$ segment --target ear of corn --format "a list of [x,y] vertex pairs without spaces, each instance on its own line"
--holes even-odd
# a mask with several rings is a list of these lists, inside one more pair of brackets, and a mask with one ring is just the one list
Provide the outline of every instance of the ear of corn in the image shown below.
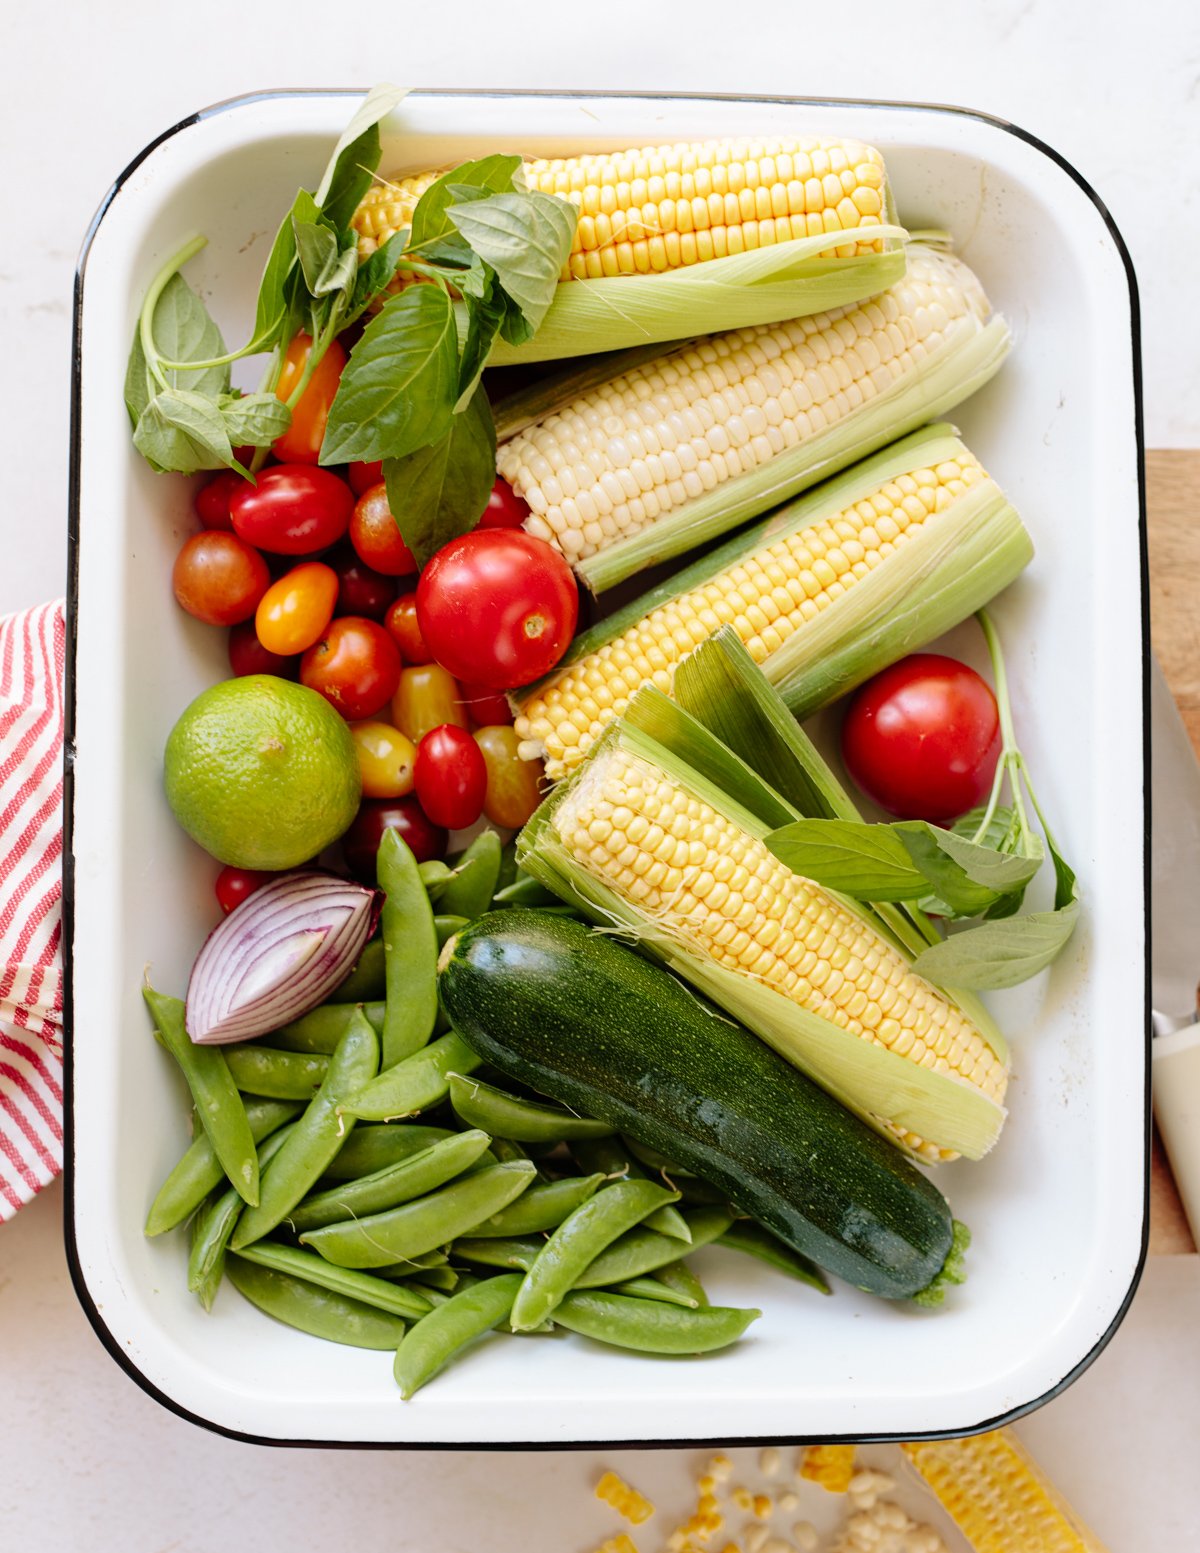
[[513,697],[523,755],[545,757],[547,776],[556,781],[577,765],[610,721],[620,715],[639,686],[650,683],[669,695],[677,667],[696,647],[724,625],[730,625],[796,716],[806,715],[967,617],[1015,578],[1032,557],[1032,544],[1016,512],[950,428],[927,427],[804,496],[582,634],[554,673]]
[[570,379],[558,386],[558,407],[505,442],[498,451],[498,471],[532,507],[528,530],[560,548],[587,586],[599,592],[633,573],[724,533],[960,402],[996,371],[1010,346],[1005,320],[993,317],[978,279],[957,258],[931,249],[909,247],[906,278],[869,301],[778,324],[740,329],[694,342],[661,357],[627,364],[603,383],[585,366],[574,390]]

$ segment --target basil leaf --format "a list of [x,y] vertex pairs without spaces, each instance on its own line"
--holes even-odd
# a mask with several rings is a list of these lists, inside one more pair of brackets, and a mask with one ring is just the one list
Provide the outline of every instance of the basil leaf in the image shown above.
[[[206,360],[225,355],[226,348],[220,331],[202,302],[180,273],[174,273],[164,287],[156,303],[151,323],[151,332],[155,350],[162,359],[177,361]],[[142,347],[140,331],[136,329],[127,369],[125,387],[126,405],[135,426],[161,387],[150,372]],[[228,389],[230,377],[228,364],[199,371],[177,370],[166,372],[168,386],[183,388],[194,394],[212,397]]]
[[457,395],[458,347],[453,307],[444,291],[436,285],[416,285],[391,298],[364,331],[345,368],[327,422],[321,453],[322,464],[401,457],[442,438],[448,430]]
[[236,466],[233,451],[221,411],[212,399],[189,390],[169,389],[161,392],[149,401],[139,418],[133,434],[134,444],[157,470],[190,473],[201,470]]
[[1076,875],[1059,852],[1055,843],[1047,831],[1047,842],[1056,878],[1055,910],[1063,910],[1071,903],[1077,900],[1077,886]]
[[459,370],[458,395],[455,410],[460,414],[474,393],[485,366],[503,314],[504,304],[502,297],[491,295],[478,298],[468,295],[466,301],[468,324]]
[[554,298],[559,277],[571,249],[577,223],[576,209],[564,199],[535,193],[501,193],[482,200],[449,206],[447,214],[478,256],[495,270],[498,280],[532,330],[536,330]]
[[999,897],[1026,886],[1040,868],[1041,857],[1007,854],[971,841],[923,821],[900,822],[890,827],[906,850],[913,864],[956,915],[978,915],[993,905]]
[[944,941],[925,950],[913,962],[913,971],[937,985],[989,991],[1013,986],[1036,975],[1056,958],[1073,933],[1079,917],[1079,903],[1074,897],[1056,909],[993,921],[956,933]]
[[257,393],[244,396],[223,396],[219,403],[220,412],[229,440],[234,447],[246,446],[261,447],[269,446],[287,431],[291,422],[291,413],[286,405],[272,393]]
[[494,154],[463,163],[444,174],[426,189],[419,199],[413,213],[411,246],[425,251],[429,243],[455,236],[456,227],[447,214],[451,205],[480,199],[490,193],[512,192],[514,174],[521,166],[522,160],[519,155]]
[[495,433],[489,403],[483,389],[478,387],[464,411],[454,416],[449,431],[436,442],[399,459],[386,459],[384,469],[389,505],[406,544],[422,567],[443,544],[474,527],[484,510],[495,479]]
[[927,881],[911,861],[907,851],[890,826],[831,819],[802,819],[771,832],[766,839],[767,848],[792,871],[822,886],[858,899],[876,901],[913,899],[927,890]]
[[372,184],[381,154],[379,123],[393,111],[407,94],[407,90],[383,83],[369,91],[337,143],[317,191],[316,204],[337,232],[348,232],[354,212]]
[[305,282],[310,295],[319,296],[318,286],[323,274],[337,261],[338,251],[337,237],[328,227],[313,222],[303,221],[293,216],[293,227],[297,252]]
[[[292,208],[280,224],[265,266],[258,294],[254,327],[251,340],[246,348],[246,355],[273,348],[279,339],[289,311],[286,287],[297,260],[297,252],[294,225],[302,199],[312,205],[311,196],[302,190],[298,194]],[[300,207],[298,219],[304,220],[307,213]]]

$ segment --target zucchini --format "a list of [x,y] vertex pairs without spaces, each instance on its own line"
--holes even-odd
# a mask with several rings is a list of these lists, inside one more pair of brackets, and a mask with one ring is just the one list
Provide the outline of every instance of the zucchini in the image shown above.
[[958,1265],[965,1236],[941,1194],[902,1154],[765,1045],[653,962],[571,918],[514,908],[480,918],[443,951],[440,992],[456,1032],[478,1055],[510,1077],[576,1111],[600,1119],[720,1188],[731,1201],[803,1256],[858,1287],[882,1297],[938,1303],[946,1283],[962,1280]]

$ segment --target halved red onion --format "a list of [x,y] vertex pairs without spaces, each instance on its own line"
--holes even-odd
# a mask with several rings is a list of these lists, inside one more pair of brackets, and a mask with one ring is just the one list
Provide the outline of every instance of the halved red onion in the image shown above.
[[193,1043],[214,1044],[245,1040],[270,1032],[317,1007],[354,966],[377,921],[382,898],[381,893],[322,871],[308,870],[281,875],[249,896],[210,933],[193,965],[186,998],[186,1029]]

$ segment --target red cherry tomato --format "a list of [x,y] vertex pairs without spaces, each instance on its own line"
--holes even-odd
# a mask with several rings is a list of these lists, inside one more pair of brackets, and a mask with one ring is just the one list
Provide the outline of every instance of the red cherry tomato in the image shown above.
[[406,576],[415,574],[419,567],[403,539],[389,506],[385,484],[381,481],[363,494],[356,504],[350,521],[349,534],[351,543],[363,562],[377,571],[389,576]]
[[214,887],[217,900],[223,914],[227,915],[264,884],[276,875],[266,872],[225,866],[218,875]]
[[416,592],[408,592],[400,595],[388,609],[384,622],[386,628],[399,648],[406,665],[415,666],[432,662],[432,656],[423,639],[417,617]]
[[266,564],[256,550],[234,534],[207,530],[188,538],[175,560],[172,579],[175,595],[181,607],[197,618],[212,625],[231,626],[251,616],[271,582]]
[[360,496],[383,479],[382,460],[370,462],[354,461],[347,466],[346,475],[356,496]]
[[483,754],[472,736],[454,725],[444,724],[433,729],[422,738],[418,746],[414,768],[415,791],[424,811],[434,823],[451,830],[465,829],[480,817],[487,790],[487,768]]
[[410,848],[419,863],[444,857],[448,841],[447,832],[430,821],[414,796],[391,800],[367,800],[362,803],[355,819],[342,838],[341,847],[347,866],[356,877],[366,883],[374,884],[376,879],[376,856],[381,839],[386,829],[395,829]]
[[497,478],[488,499],[488,503],[476,527],[481,528],[521,528],[531,512],[528,505],[503,478]]
[[[317,465],[328,416],[347,358],[345,349],[334,339],[316,366],[299,400],[293,408],[290,428],[272,445],[275,456],[283,463]],[[288,347],[275,392],[280,401],[286,401],[298,385],[310,355],[312,344],[311,336],[302,332],[294,336]]]
[[398,687],[402,666],[399,652],[389,635],[379,624],[363,617],[347,616],[333,620],[321,638],[306,650],[300,664],[300,682],[322,695],[350,722],[370,718],[388,704]]
[[341,546],[324,558],[338,576],[338,592],[335,613],[341,615],[358,615],[382,622],[396,595],[396,584],[393,578],[384,576],[364,563],[350,546]]
[[451,541],[435,554],[421,574],[417,592],[417,617],[422,635],[435,660],[455,675],[491,689],[504,690],[527,684],[550,670],[569,646],[578,615],[578,590],[566,561],[555,548],[519,529],[477,529]]
[[355,501],[347,484],[326,469],[298,464],[279,464],[260,471],[254,486],[245,481],[231,498],[230,506],[233,529],[243,539],[265,551],[287,555],[309,555],[337,542],[346,532]]
[[244,477],[231,470],[221,470],[196,491],[194,502],[195,511],[205,529],[232,532],[232,522],[230,512],[230,501],[233,494],[239,487],[246,484]]
[[512,724],[513,714],[506,697],[501,693],[483,686],[461,683],[459,689],[459,700],[466,710],[473,727],[477,728]]
[[997,702],[988,684],[972,669],[955,659],[935,654],[916,654],[899,661],[861,686],[849,704],[842,730],[842,752],[847,770],[861,790],[884,809],[900,817],[948,823],[984,800],[990,791],[1002,744]]
[[267,650],[258,639],[254,620],[249,620],[231,627],[228,644],[228,655],[233,676],[240,677],[253,674],[268,674],[287,679],[296,679],[298,671],[299,658],[278,655]]

